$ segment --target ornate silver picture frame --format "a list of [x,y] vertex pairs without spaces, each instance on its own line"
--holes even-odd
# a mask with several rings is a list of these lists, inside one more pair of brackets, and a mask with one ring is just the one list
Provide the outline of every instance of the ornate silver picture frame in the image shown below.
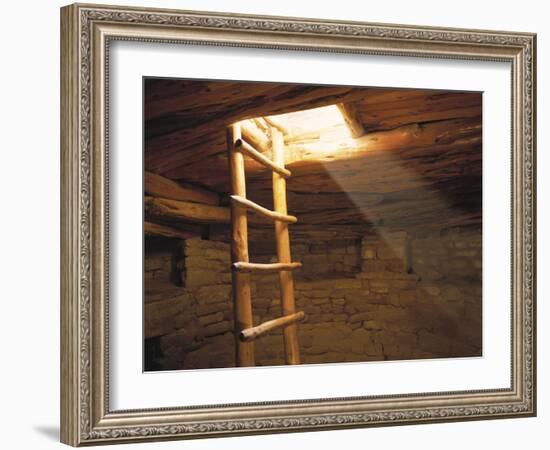
[[[536,36],[529,33],[437,28],[352,22],[345,23],[311,19],[251,16],[234,14],[75,4],[61,8],[61,411],[61,441],[72,446],[284,432],[289,432],[480,419],[535,416],[536,412],[536,338],[535,333],[536,237],[536,132],[535,128]],[[507,62],[511,68],[511,149],[503,149],[504,155],[511,155],[511,213],[510,386],[505,388],[363,396],[297,399],[200,405],[116,410],[111,405],[109,327],[109,182],[109,69],[111,44],[122,41],[280,50],[337,53],[458,60],[473,64],[477,61]],[[492,255],[485,255],[485,264],[490,264]]]

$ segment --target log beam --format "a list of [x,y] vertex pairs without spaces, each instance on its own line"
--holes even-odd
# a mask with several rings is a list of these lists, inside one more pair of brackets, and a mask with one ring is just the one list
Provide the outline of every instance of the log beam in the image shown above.
[[229,208],[220,206],[215,206],[190,202],[186,201],[181,201],[163,198],[145,196],[144,201],[144,208],[147,215],[154,217],[162,217],[200,223],[222,223],[226,224],[230,222],[230,213]]
[[[447,152],[456,149],[471,148],[481,143],[482,135],[482,121],[478,118],[455,119],[422,124],[412,124],[386,131],[369,132],[348,145],[342,141],[338,147],[336,142],[321,142],[318,138],[287,146],[290,157],[286,161],[286,165],[291,167],[294,174],[297,167],[305,166],[315,163],[332,163],[337,164],[343,160],[365,159],[370,167],[369,174],[373,173],[385,177],[385,173],[376,166],[380,160],[386,160],[391,157],[403,160],[410,160],[411,164],[421,166],[432,159],[443,151]],[[327,151],[328,146],[335,147],[335,151]],[[454,166],[455,162],[447,162],[450,166]],[[424,150],[419,158],[419,150]],[[445,165],[444,157],[440,164]]]
[[[184,201],[175,200],[157,197],[144,196],[144,212],[150,219],[161,218],[171,221],[179,221],[210,225],[217,224],[230,224],[230,208],[225,206],[215,206]],[[258,215],[253,215],[247,220],[255,225],[264,226],[271,224],[273,219]]]
[[164,225],[159,224],[147,221],[144,221],[144,234],[147,236],[158,236],[171,238],[182,239],[187,239],[198,236],[196,234],[188,231],[184,231]]
[[166,198],[168,199],[201,203],[209,205],[219,205],[219,197],[217,193],[188,183],[179,183],[155,173],[144,171],[144,188],[145,192],[153,196]]

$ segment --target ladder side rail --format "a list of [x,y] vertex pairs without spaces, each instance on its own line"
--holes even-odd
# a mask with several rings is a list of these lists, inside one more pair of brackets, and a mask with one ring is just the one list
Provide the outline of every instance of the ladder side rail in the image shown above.
[[[239,339],[240,333],[244,330],[253,327],[253,321],[251,296],[250,273],[232,270],[232,280],[236,361],[236,365],[246,367],[255,365],[254,342],[250,341],[246,342]],[[241,127],[240,122],[227,127],[227,139],[231,186],[231,193],[246,198],[246,187],[245,170],[243,154],[235,149],[235,142],[241,139]],[[249,262],[248,245],[247,214],[247,208],[235,202],[231,202],[231,262]]]
[[[293,275],[291,271],[281,271],[279,274],[282,316],[288,316],[296,313]],[[286,363],[294,365],[301,363],[297,330],[297,323],[291,323],[283,329]],[[291,264],[290,244],[288,227],[288,223],[277,221],[275,223],[275,233],[278,262],[284,264]],[[273,171],[272,177],[274,210],[281,214],[287,215],[286,185],[285,178]],[[272,140],[273,162],[280,167],[284,167],[284,141],[282,133],[278,130],[272,127]]]

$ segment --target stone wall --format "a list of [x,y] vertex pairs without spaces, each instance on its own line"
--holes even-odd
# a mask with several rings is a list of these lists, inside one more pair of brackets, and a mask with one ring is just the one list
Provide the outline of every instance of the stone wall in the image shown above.
[[[438,231],[423,235],[384,232],[358,240],[292,241],[293,260],[303,262],[303,268],[294,272],[297,308],[306,312],[306,320],[298,326],[303,363],[386,360],[481,355],[481,228],[471,227]],[[170,246],[158,246],[146,252],[146,290],[145,323],[147,365],[151,370],[162,369],[225,367],[234,365],[234,339],[232,331],[231,279],[228,243],[196,239],[190,239]],[[278,274],[253,275],[252,292],[255,324],[280,316]],[[282,334],[280,330],[256,340],[256,360],[258,365],[284,364]],[[273,242],[250,242],[251,261],[272,263],[274,252]]]

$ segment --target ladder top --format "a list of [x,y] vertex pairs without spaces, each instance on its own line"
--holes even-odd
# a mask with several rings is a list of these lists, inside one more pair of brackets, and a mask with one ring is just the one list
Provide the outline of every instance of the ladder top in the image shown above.
[[245,153],[253,159],[263,165],[269,168],[273,171],[286,178],[291,177],[291,172],[287,169],[278,165],[261,153],[255,149],[249,144],[241,138],[240,138],[235,141],[235,150],[241,151]]

